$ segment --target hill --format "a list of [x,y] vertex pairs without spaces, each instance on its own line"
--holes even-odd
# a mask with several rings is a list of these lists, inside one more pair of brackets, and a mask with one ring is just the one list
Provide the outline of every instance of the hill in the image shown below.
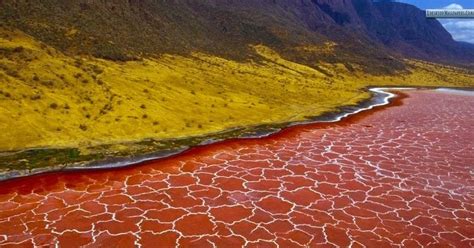
[[[399,54],[420,59],[434,59],[438,62],[472,63],[474,50],[465,48],[454,41],[437,20],[425,18],[424,12],[413,6],[401,3],[383,2],[374,3],[369,0],[342,1],[308,0],[295,1],[289,0],[253,0],[231,1],[199,0],[175,0],[171,1],[159,0],[71,1],[52,0],[30,1],[5,0],[0,3],[0,19],[7,26],[19,29],[45,43],[70,54],[87,54],[102,58],[116,60],[126,60],[165,53],[182,54],[198,51],[234,59],[246,59],[256,54],[248,48],[248,44],[261,44],[271,47],[287,58],[312,66],[322,61],[327,62],[357,63],[370,73],[385,73],[403,69],[403,63],[394,57]],[[331,54],[321,53],[314,49],[301,49],[324,43],[333,40],[337,45]]]
[[[419,21],[422,11],[404,5],[375,3],[363,0],[344,1],[302,0],[243,0],[239,1],[195,0],[117,0],[103,1],[81,0],[71,1],[49,0],[31,1],[5,0],[0,2],[0,148],[2,160],[12,168],[27,168],[71,162],[70,158],[59,158],[55,149],[78,149],[74,154],[74,162],[90,159],[90,153],[102,158],[119,155],[131,155],[160,148],[155,146],[147,147],[140,142],[147,140],[162,140],[200,136],[243,127],[298,121],[360,103],[370,97],[365,87],[377,85],[474,87],[474,81],[470,69],[472,46],[455,42],[436,20]],[[11,152],[39,148],[43,157],[35,155]],[[412,24],[402,27],[400,18]],[[407,35],[421,29],[427,33]]]

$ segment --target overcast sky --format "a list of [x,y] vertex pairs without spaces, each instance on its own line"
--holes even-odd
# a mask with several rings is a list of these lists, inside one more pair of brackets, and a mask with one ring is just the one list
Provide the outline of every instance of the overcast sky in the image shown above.
[[[443,25],[452,35],[455,40],[469,42],[474,44],[474,19],[438,19]],[[422,9],[434,9],[449,8],[462,9],[460,8],[469,9],[474,9],[474,0],[400,0],[400,2],[410,3],[417,6]]]

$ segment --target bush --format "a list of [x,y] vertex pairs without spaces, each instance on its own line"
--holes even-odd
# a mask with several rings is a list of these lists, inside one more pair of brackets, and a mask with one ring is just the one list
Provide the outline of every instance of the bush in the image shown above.
[[74,64],[75,66],[80,68],[83,64],[81,60],[80,59],[76,59],[74,62]]
[[100,43],[102,44],[98,44],[98,46],[94,52],[93,51],[93,55],[96,57],[114,61],[121,61],[123,62],[133,60],[133,58],[129,56],[119,48],[109,43]]
[[50,106],[50,108],[55,109],[59,108],[58,107],[58,104],[56,103],[51,103]]
[[103,69],[96,65],[93,65],[92,67],[92,71],[96,74],[100,74],[103,73]]
[[20,53],[24,51],[24,47],[22,46],[20,46],[13,49],[14,54],[15,53]]
[[18,71],[15,70],[11,68],[7,68],[7,70],[5,71],[7,75],[12,76],[10,77],[18,78],[19,76]]
[[41,99],[41,95],[40,94],[36,94],[32,96],[29,98],[32,100],[37,100]]
[[6,98],[10,98],[11,96],[11,94],[7,92],[1,91],[0,89],[0,94],[3,94]]

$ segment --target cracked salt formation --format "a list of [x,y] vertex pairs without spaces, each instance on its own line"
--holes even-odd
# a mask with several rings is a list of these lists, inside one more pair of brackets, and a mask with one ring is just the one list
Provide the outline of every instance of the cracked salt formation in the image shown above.
[[370,114],[366,112],[336,124],[318,124],[293,127],[267,138],[248,140],[233,140],[196,149],[172,158],[123,169],[103,171],[47,174],[0,183],[0,246],[78,246],[93,247],[101,245],[109,247],[169,247],[178,246],[213,247],[259,246],[264,247],[337,246],[370,247],[401,246],[414,247],[437,246],[474,247],[474,97],[433,91],[409,91],[402,105],[388,107]]

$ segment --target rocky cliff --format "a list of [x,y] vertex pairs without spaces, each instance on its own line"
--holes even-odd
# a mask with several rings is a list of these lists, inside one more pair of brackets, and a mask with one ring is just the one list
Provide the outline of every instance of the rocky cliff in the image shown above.
[[[53,0],[26,1],[22,0],[5,0],[0,3],[0,19],[3,26],[19,29],[47,44],[71,54],[86,54],[113,60],[128,60],[145,56],[154,56],[165,53],[184,54],[199,51],[239,60],[255,57],[248,44],[263,44],[277,50],[287,58],[314,67],[320,62],[327,62],[359,65],[369,73],[390,73],[404,68],[401,58],[408,57],[447,63],[473,63],[474,49],[455,42],[447,31],[435,20],[424,18],[424,12],[413,6],[399,3],[385,2],[374,3],[370,0],[168,0],[105,0],[101,1],[83,0],[66,1]],[[330,53],[316,49],[329,42],[336,44]]]

